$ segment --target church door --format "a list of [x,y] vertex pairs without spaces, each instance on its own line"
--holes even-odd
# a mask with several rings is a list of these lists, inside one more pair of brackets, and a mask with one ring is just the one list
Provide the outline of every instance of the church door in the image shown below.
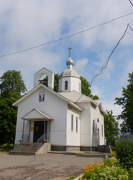
[[34,124],[34,132],[33,141],[36,142],[37,142],[37,141],[44,133],[44,121],[35,121]]

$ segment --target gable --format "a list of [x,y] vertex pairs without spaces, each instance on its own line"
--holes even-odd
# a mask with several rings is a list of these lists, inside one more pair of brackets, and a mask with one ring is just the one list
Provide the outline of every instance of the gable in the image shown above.
[[63,101],[64,102],[65,102],[71,105],[76,109],[81,112],[82,110],[80,107],[68,99],[61,95],[55,92],[51,89],[42,84],[40,84],[38,85],[30,91],[24,96],[14,103],[13,106],[17,106],[25,100],[29,99],[27,98],[29,97],[35,93],[36,91],[37,93],[39,89],[43,89],[50,93],[54,96]]
[[23,119],[28,120],[34,120],[32,119],[38,120],[36,119],[41,120],[45,120],[43,119],[48,120],[52,120],[52,118],[44,113],[44,112],[39,111],[39,110],[35,108],[33,109],[29,112],[24,115],[23,118]]

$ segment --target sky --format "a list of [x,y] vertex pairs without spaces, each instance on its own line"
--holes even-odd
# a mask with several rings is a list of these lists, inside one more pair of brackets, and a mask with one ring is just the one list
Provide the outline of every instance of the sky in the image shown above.
[[[15,0],[0,0],[0,55],[1,55],[31,47],[41,43],[57,39],[68,34],[74,33],[87,28],[111,19],[128,13],[133,12],[133,8],[128,0],[101,0],[103,1],[95,0],[75,0],[71,1],[65,0],[56,0],[52,1],[48,0],[25,0],[21,1]],[[122,35],[128,23],[133,27],[133,15],[132,15],[114,22],[83,33],[77,36],[36,49],[20,54],[0,58],[0,76],[5,72],[9,70],[15,70],[20,71],[23,79],[28,89],[33,88],[33,79],[34,73],[44,67],[48,68],[56,73],[62,73],[66,67],[66,60],[68,56],[68,48],[72,47],[72,57],[75,64],[74,68],[90,82],[94,75],[99,72],[101,67],[103,66],[112,50]],[[92,86],[92,92],[100,97],[104,108],[108,110],[113,110],[114,115],[118,115],[121,111],[121,107],[114,105],[115,97],[121,96],[122,87],[127,86],[128,73],[133,72],[133,33],[129,29],[126,35],[114,53],[104,73],[95,80]]]

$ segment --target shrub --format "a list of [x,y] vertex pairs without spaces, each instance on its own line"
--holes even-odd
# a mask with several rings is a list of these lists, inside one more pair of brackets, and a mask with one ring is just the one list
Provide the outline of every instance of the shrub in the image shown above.
[[115,151],[111,151],[111,153],[110,153],[112,157],[116,157],[116,152]]
[[116,166],[109,167],[105,165],[103,165],[103,166],[91,169],[91,171],[89,172],[85,172],[83,177],[82,180],[128,180],[128,174],[127,170],[123,169],[119,167],[114,167]]
[[116,156],[122,166],[123,167],[128,169],[132,167],[133,167],[133,142],[123,141],[122,142],[118,142],[116,146]]
[[133,169],[132,167],[129,171],[129,180],[133,180]]
[[[119,162],[115,157],[110,159],[108,158],[107,157],[104,161],[104,163],[98,164],[88,165],[86,166],[84,172],[84,176],[79,180],[128,180],[128,177],[129,175],[127,170],[122,168],[121,166],[120,168]],[[132,178],[133,172],[132,169],[130,173],[131,175]],[[133,179],[130,179],[132,180],[133,180]]]
[[0,145],[0,148],[4,150],[9,150],[13,148],[13,144],[10,144],[7,143]]
[[108,158],[107,157],[104,161],[104,165],[111,167],[114,166],[119,166],[119,161],[114,157],[110,159]]

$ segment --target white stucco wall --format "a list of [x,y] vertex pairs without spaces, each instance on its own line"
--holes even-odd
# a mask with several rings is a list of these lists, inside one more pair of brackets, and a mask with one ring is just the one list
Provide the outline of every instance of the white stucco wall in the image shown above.
[[[94,147],[98,145],[104,145],[104,119],[103,115],[100,111],[98,105],[95,109],[92,105],[91,107],[91,119],[92,135],[92,146],[94,146]],[[95,122],[95,130],[93,134],[93,131],[93,119]],[[102,130],[102,125],[103,127],[103,133]],[[98,134],[98,130],[99,128],[99,132]],[[99,123],[98,121],[99,118]]]
[[[79,112],[76,112],[75,110],[68,108],[67,113],[67,117],[66,128],[67,126],[66,133],[67,131],[66,136],[66,145],[69,146],[80,146],[80,121]],[[73,114],[73,130],[70,128],[72,128],[71,125],[71,117]],[[76,116],[77,118],[78,122],[78,126],[77,130],[78,130],[76,133]]]
[[[28,97],[18,105],[17,125],[16,130],[16,135],[15,144],[19,144],[19,142],[22,138],[23,124],[23,120],[21,119],[25,114],[29,112],[34,108],[36,108],[41,111],[49,115],[54,119],[50,122],[50,140],[51,144],[61,145],[65,145],[66,143],[66,121],[67,107],[67,103],[61,100],[61,99],[49,92],[45,89],[40,89],[38,90]],[[44,90],[45,94],[45,101],[43,102],[39,102],[39,92],[41,91]],[[25,134],[29,134],[29,126],[28,128],[29,121],[25,121]],[[30,138],[34,137],[33,136],[32,133]]]
[[[71,77],[64,77],[60,79],[59,82],[59,90],[60,92],[71,91],[76,91],[81,92],[81,80],[79,78]],[[65,90],[65,81],[68,81],[68,90]]]
[[80,117],[80,145],[83,146],[90,146],[92,145],[91,138],[92,140],[91,135],[91,130],[92,132],[91,128],[90,109],[90,104],[88,103],[78,103],[78,104],[83,110],[83,112],[81,112]]

